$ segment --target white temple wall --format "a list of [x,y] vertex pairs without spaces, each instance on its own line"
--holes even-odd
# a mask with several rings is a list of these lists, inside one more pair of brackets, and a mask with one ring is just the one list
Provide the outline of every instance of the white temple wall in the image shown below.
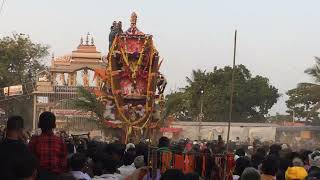
[[[182,130],[178,135],[179,138],[183,138],[183,139],[187,138],[195,140],[198,140],[200,135],[200,138],[200,139],[215,140],[217,140],[218,136],[221,135],[225,141],[227,138],[227,130],[228,130],[227,126],[221,125],[216,126],[212,126],[204,125],[200,126],[200,134],[199,133],[199,125],[182,125],[174,124],[170,127],[177,128],[182,128]],[[276,129],[276,127],[264,127],[242,126],[231,126],[230,133],[230,140],[236,140],[236,137],[239,137],[241,141],[246,141],[249,137],[251,141],[254,139],[259,139],[263,141],[271,141],[269,140],[275,141]]]

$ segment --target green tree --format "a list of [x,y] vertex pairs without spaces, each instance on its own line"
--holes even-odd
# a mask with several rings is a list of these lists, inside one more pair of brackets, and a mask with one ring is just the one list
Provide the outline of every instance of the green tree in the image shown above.
[[[167,103],[166,101],[167,114],[172,114],[181,119],[184,118],[187,120],[196,119],[200,112],[201,101],[203,105],[204,121],[224,121],[228,120],[230,93],[231,78],[232,72],[232,68],[226,65],[226,67],[209,72],[198,70],[194,70],[191,77],[186,78],[188,85],[179,91],[166,96]],[[265,116],[273,105],[277,102],[277,98],[280,96],[277,89],[273,86],[269,84],[269,80],[265,77],[259,76],[252,77],[250,71],[243,65],[237,65],[235,73],[235,87],[233,109],[233,121],[265,121]]]
[[163,114],[163,117],[168,117],[169,115],[173,115],[177,120],[184,121],[191,121],[192,119],[192,115],[190,111],[191,107],[190,106],[191,102],[189,102],[189,99],[187,94],[183,92],[174,92],[176,93],[172,93],[166,96],[166,107]]
[[34,80],[38,72],[45,69],[44,59],[48,54],[48,46],[36,43],[31,40],[29,36],[22,34],[15,33],[11,36],[7,36],[0,39],[0,87],[4,87],[12,85],[20,84]]
[[[31,91],[33,86],[31,82],[34,82],[35,78],[39,71],[43,70],[47,67],[44,64],[45,57],[49,54],[48,51],[49,47],[48,46],[33,42],[28,35],[14,33],[12,36],[7,36],[0,38],[0,89],[7,86],[22,84],[25,84],[24,89],[26,92],[27,90]],[[27,128],[31,127],[32,123],[32,117],[33,111],[28,107],[32,106],[32,98],[29,96],[22,96],[20,97],[12,98],[9,100],[0,102],[4,107],[6,111],[7,115],[20,115],[25,118],[25,123]]]
[[314,83],[299,83],[296,88],[292,89],[287,92],[287,94],[289,98],[286,102],[287,106],[289,110],[287,112],[293,115],[293,112],[296,118],[300,119],[304,119],[312,121],[314,123],[320,123],[319,119],[320,99],[320,64],[320,59],[319,57],[315,57],[316,63],[314,66],[305,70],[305,73],[312,77],[314,81]]

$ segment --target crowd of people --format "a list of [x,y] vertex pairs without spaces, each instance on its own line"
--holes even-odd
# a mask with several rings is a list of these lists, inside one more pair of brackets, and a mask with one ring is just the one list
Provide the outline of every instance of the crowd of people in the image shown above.
[[18,179],[33,180],[37,179],[42,180],[140,180],[178,180],[182,179],[193,180],[205,179],[222,180],[305,180],[320,179],[320,151],[314,150],[301,150],[297,152],[286,144],[260,144],[254,141],[253,145],[229,144],[228,152],[226,152],[226,145],[220,136],[217,141],[199,141],[183,140],[172,142],[164,136],[159,139],[157,147],[152,147],[148,142],[142,141],[137,144],[105,143],[86,139],[68,138],[66,134],[54,134],[55,123],[56,119],[54,114],[50,112],[43,112],[39,117],[38,126],[41,130],[41,135],[34,135],[28,140],[23,132],[24,126],[23,118],[19,116],[8,117],[5,135],[0,144],[0,180],[14,180]]

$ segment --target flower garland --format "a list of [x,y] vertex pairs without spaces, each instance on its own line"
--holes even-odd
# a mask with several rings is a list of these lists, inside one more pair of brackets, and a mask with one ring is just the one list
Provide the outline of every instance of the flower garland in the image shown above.
[[[146,102],[145,106],[146,112],[143,116],[136,121],[132,122],[124,115],[123,108],[120,104],[118,100],[118,98],[114,98],[116,106],[118,107],[118,111],[120,115],[120,117],[124,120],[127,125],[126,136],[126,142],[128,137],[132,132],[133,127],[134,128],[142,130],[144,128],[151,118],[152,113],[154,106],[152,102],[151,107],[149,103],[149,102],[152,101],[150,96],[153,96],[153,91],[150,91],[152,80],[155,73],[152,72],[152,68],[154,56],[156,51],[154,49],[152,41],[151,42],[149,40],[149,38],[147,37],[144,43],[143,48],[140,53],[140,56],[137,63],[134,67],[134,69],[132,69],[129,65],[129,61],[127,55],[126,57],[126,53],[120,46],[120,50],[123,58],[125,62],[131,69],[130,69],[133,74],[137,73],[138,67],[142,62],[143,56],[144,58],[144,53],[145,47],[148,41],[151,43],[150,44],[151,48],[151,52],[149,58],[149,68],[147,84],[147,93]],[[120,91],[115,88],[115,83],[113,77],[117,73],[113,73],[112,64],[112,55],[117,42],[119,41],[118,37],[116,37],[112,45],[110,50],[109,61],[109,69],[111,77],[110,78],[112,92],[113,92],[115,96],[119,96],[119,92]],[[143,123],[143,125],[139,127],[135,126],[138,125],[143,121],[147,118],[147,121]]]
[[[148,74],[147,89],[147,94],[145,108],[147,113],[144,114],[144,116],[138,120],[133,123],[133,125],[137,125],[138,124],[142,121],[147,117],[147,114],[148,114],[149,117],[148,118],[146,122],[150,119],[150,116],[153,109],[153,103],[149,109],[150,90],[151,78],[152,78],[151,73],[152,75],[152,69],[154,53],[154,49],[152,47],[151,55],[149,59],[149,70]],[[144,128],[144,125],[143,126]]]
[[[109,57],[109,64],[110,72],[112,72],[112,55],[114,51],[115,45],[118,40],[118,36],[116,36],[111,47]],[[118,107],[120,116],[130,125],[131,125],[130,121],[126,118],[122,112],[121,108],[120,110],[119,108],[120,106],[118,101],[117,98],[114,98],[117,108]],[[115,92],[116,90],[115,91],[115,86],[112,73],[110,73],[111,75],[110,80],[111,78],[111,88],[113,93],[116,94]]]
[[123,59],[127,67],[129,67],[130,70],[132,74],[133,79],[137,78],[136,77],[136,74],[139,66],[141,65],[144,55],[145,46],[146,46],[149,41],[149,37],[146,37],[144,43],[142,47],[142,50],[138,53],[140,53],[140,55],[136,64],[134,64],[132,68],[132,66],[130,66],[128,56],[126,52],[127,52],[126,38],[124,38],[125,50],[121,47],[120,46],[120,51]]

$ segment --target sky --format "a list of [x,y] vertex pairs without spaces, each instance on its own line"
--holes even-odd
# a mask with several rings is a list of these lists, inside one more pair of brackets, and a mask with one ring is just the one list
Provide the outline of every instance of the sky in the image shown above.
[[78,46],[81,35],[85,37],[88,31],[93,35],[97,49],[106,55],[108,47],[108,36],[111,24],[115,20],[123,22],[124,29],[128,29],[130,22],[130,15],[134,10],[138,15],[138,21],[137,25],[140,30],[154,36],[155,45],[164,61],[160,70],[166,75],[168,82],[167,93],[186,85],[185,77],[190,76],[192,69],[205,69],[209,71],[213,70],[214,66],[221,67],[232,64],[234,30],[238,29],[237,64],[245,64],[254,75],[261,75],[269,78],[271,84],[278,88],[281,95],[276,105],[271,109],[270,114],[283,113],[287,110],[285,103],[287,90],[294,88],[300,82],[309,82],[313,81],[303,71],[314,64],[314,56],[320,56],[320,50],[317,42],[320,42],[320,15],[319,11],[320,1],[316,0],[303,1],[299,0],[270,0],[266,1],[252,0],[181,0],[76,0],[6,0],[0,15],[0,37],[10,35],[14,32],[29,34],[33,41],[50,45],[50,52],[58,56],[68,54]]

